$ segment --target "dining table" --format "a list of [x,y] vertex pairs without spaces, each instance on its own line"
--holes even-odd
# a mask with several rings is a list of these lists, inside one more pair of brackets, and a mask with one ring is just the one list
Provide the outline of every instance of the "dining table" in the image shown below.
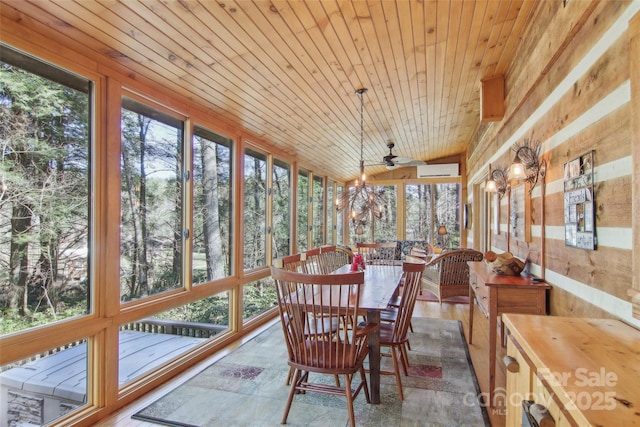
[[[403,273],[403,267],[399,265],[366,265],[364,271],[364,283],[361,287],[359,306],[361,310],[366,311],[367,322],[380,324],[380,312],[388,307],[388,303],[397,292]],[[380,366],[380,340],[379,327],[369,337],[369,347],[370,399],[372,404],[380,404],[380,377],[381,373]],[[334,272],[336,274],[350,272],[351,265],[347,264]]]

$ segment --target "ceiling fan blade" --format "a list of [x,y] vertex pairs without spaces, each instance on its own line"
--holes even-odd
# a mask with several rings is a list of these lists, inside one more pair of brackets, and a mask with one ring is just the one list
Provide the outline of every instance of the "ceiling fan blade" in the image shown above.
[[403,166],[412,166],[425,165],[428,163],[424,161],[414,160],[409,161],[411,162],[405,163],[404,162]]
[[409,163],[413,161],[413,159],[406,157],[395,157],[393,160],[394,163],[399,164],[404,164]]

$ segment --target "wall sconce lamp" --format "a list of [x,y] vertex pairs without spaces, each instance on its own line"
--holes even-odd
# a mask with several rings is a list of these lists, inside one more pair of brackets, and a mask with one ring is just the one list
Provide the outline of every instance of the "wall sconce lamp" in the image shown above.
[[507,181],[516,180],[523,180],[530,184],[529,195],[537,183],[539,175],[543,180],[546,175],[546,169],[547,165],[545,159],[539,160],[540,145],[539,141],[532,142],[528,139],[525,139],[522,144],[516,144],[513,150],[515,153],[514,161],[510,167],[507,177]]
[[492,170],[490,165],[490,169],[489,178],[485,184],[485,192],[494,192],[498,193],[499,199],[502,199],[508,187],[507,170],[506,168],[497,167]]

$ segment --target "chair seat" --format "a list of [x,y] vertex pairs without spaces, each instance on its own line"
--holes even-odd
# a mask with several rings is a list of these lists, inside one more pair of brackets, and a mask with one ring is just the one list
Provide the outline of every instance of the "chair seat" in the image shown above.
[[339,320],[335,318],[316,318],[314,322],[309,324],[311,327],[305,327],[305,334],[309,336],[318,335],[331,335],[335,333],[339,330]]
[[408,333],[403,336],[398,336],[394,337],[394,325],[391,323],[380,323],[380,346],[398,346],[404,344],[408,339]]
[[381,311],[380,314],[380,319],[385,322],[392,322],[396,321],[398,314],[398,307],[387,307],[387,308]]
[[352,345],[343,343],[339,344],[335,341],[324,341],[318,345],[308,340],[304,344],[306,351],[299,354],[292,360],[289,361],[289,365],[307,371],[325,373],[329,371],[333,374],[351,374],[357,372],[361,366],[368,353],[366,348],[361,354],[360,359],[347,363],[349,358],[342,355],[355,351]]

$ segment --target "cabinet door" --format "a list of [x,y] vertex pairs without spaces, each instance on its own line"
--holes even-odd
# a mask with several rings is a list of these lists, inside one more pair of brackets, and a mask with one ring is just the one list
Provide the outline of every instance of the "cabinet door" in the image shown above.
[[538,377],[534,374],[533,381],[533,400],[537,403],[546,407],[555,423],[555,427],[569,427],[573,425],[567,418],[565,414],[561,410],[556,401],[554,401],[552,393],[544,386]]
[[[506,426],[522,426],[522,399],[531,399],[532,393],[532,370],[522,355],[514,344],[511,337],[507,344],[507,357],[512,358],[512,363],[507,366],[506,377],[506,400],[505,404],[507,412],[506,417]],[[513,367],[517,365],[517,371],[513,372],[516,368]]]

